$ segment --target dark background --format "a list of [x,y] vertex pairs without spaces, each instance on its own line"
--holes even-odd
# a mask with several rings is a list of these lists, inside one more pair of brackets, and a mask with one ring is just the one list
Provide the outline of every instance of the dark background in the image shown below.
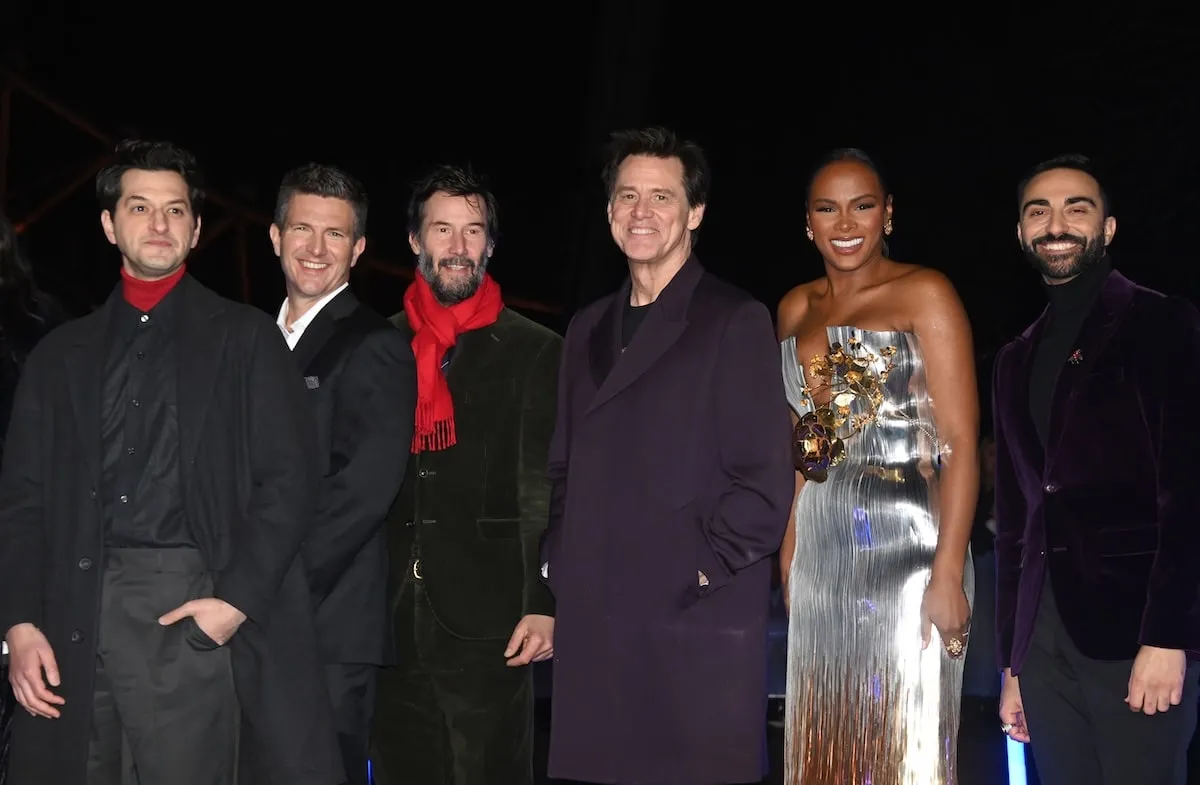
[[285,291],[266,231],[279,179],[287,169],[312,160],[342,165],[366,181],[372,200],[367,252],[351,279],[359,296],[386,315],[397,311],[412,270],[404,217],[411,181],[439,162],[469,163],[490,176],[500,203],[501,237],[491,269],[511,306],[561,331],[576,308],[616,287],[625,269],[608,233],[599,178],[603,142],[614,128],[662,123],[705,145],[715,177],[698,250],[702,263],[773,307],[791,286],[822,275],[821,261],[804,236],[803,195],[812,161],[833,147],[862,146],[880,163],[895,198],[894,258],[939,268],[955,282],[973,322],[984,403],[993,352],[1036,317],[1045,300],[1015,241],[1016,185],[1026,167],[1061,152],[1082,152],[1101,162],[1119,226],[1112,253],[1118,268],[1142,284],[1195,299],[1200,291],[1195,245],[1200,204],[1200,29],[1179,4],[956,4],[936,13],[906,5],[638,2],[518,4],[115,4],[0,0],[0,205],[20,227],[40,281],[77,315],[102,302],[118,278],[118,256],[100,232],[92,180],[116,138],[126,134],[166,137],[194,150],[208,171],[213,197],[203,219],[202,248],[188,260],[192,274],[221,293],[276,313]]

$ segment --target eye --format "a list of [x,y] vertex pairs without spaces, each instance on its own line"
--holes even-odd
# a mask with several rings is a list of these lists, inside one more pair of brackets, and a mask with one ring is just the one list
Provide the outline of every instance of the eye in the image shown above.
[[858,205],[858,210],[867,210],[874,209],[876,205],[868,203]]

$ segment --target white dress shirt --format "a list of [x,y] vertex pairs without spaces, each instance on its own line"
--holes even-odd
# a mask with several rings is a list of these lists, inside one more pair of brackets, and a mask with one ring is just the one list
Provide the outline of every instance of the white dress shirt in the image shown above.
[[277,317],[277,324],[284,336],[289,348],[293,351],[301,339],[304,331],[326,304],[348,287],[350,283],[346,282],[314,304],[311,308],[294,322],[289,329],[287,323],[289,304],[286,297],[282,304]]

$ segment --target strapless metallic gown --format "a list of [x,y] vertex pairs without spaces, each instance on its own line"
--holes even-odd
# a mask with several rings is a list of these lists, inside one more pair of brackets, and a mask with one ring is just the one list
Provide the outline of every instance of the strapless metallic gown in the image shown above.
[[[939,449],[921,353],[915,335],[898,332],[870,332],[846,326],[827,329],[830,345],[858,338],[863,349],[878,356],[885,347],[896,347],[876,421],[845,442],[846,456],[823,483],[807,481],[795,502],[796,546],[791,568],[784,781],[788,785],[951,785],[955,783],[963,660],[948,657],[935,628],[928,649],[920,648],[920,610],[937,542]],[[781,342],[783,370],[790,404],[799,416],[812,409],[801,393],[805,383],[794,337]],[[968,553],[963,586],[973,606],[973,573]],[[862,414],[867,405],[855,401],[851,412]]]

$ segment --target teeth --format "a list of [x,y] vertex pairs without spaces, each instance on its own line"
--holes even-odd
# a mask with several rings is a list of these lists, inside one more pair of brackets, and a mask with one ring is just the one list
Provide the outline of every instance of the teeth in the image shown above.
[[1057,242],[1055,243],[1044,243],[1042,247],[1051,251],[1063,251],[1072,249],[1078,246],[1072,242]]
[[834,246],[840,248],[853,248],[862,244],[865,238],[857,238],[852,240],[833,240],[831,241]]
[[648,235],[654,233],[653,229],[634,228],[629,230],[631,234],[640,235]]
[[329,265],[323,264],[307,262],[301,262],[301,266],[307,269],[316,270],[321,270],[325,269]]

